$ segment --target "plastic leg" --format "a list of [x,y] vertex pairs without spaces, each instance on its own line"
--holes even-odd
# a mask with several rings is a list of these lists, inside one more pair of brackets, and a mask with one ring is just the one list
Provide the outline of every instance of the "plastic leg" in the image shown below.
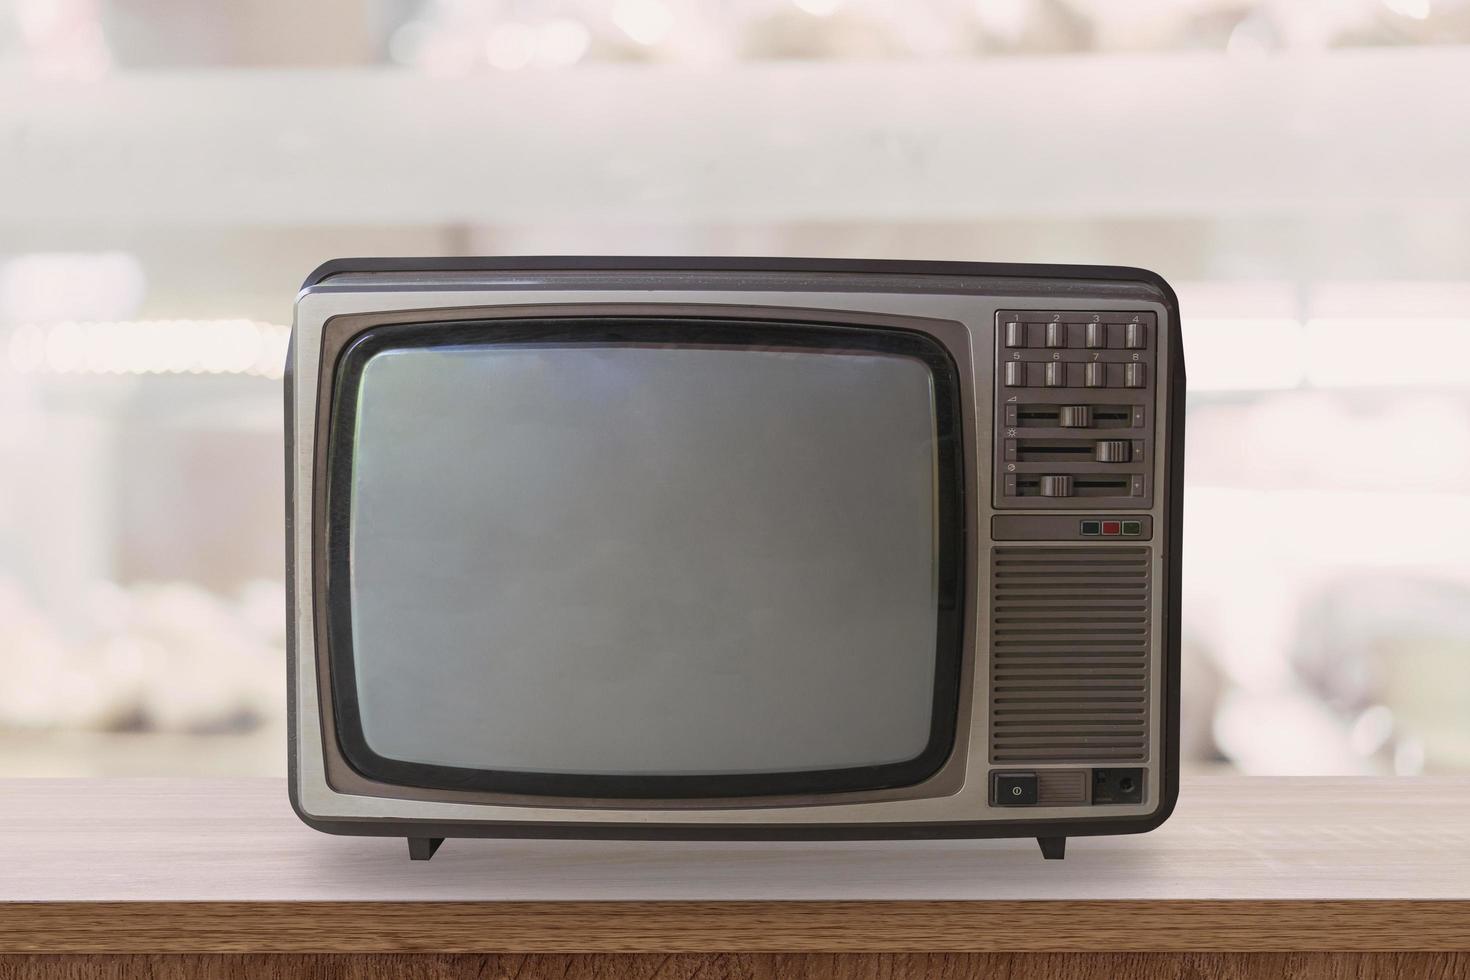
[[407,837],[410,856],[411,860],[420,861],[426,861],[430,860],[443,842],[445,838],[439,837]]
[[1048,860],[1060,860],[1065,858],[1066,837],[1038,837],[1037,841],[1044,858]]

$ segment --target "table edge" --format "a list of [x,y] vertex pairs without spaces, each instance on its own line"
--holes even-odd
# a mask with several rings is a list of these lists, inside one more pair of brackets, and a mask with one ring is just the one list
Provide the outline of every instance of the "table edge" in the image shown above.
[[404,952],[475,953],[889,952],[1470,951],[1470,901],[1466,900],[1173,900],[853,901],[199,902],[0,902],[0,953]]

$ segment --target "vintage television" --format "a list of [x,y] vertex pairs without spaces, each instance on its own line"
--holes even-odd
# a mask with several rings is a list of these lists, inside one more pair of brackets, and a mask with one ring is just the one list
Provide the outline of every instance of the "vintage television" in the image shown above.
[[305,823],[331,833],[404,837],[423,860],[447,837],[753,839],[1037,837],[1046,858],[1061,858],[1067,836],[1145,832],[1164,822],[1176,802],[1184,370],[1176,296],[1160,276],[1132,268],[811,259],[581,258],[339,259],[316,269],[299,292],[286,378],[291,801]]

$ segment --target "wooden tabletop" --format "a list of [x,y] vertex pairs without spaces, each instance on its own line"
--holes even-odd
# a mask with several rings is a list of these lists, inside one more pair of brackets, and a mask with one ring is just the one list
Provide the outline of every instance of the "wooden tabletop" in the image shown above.
[[1043,861],[1033,841],[758,843],[449,840],[432,862],[409,862],[402,840],[330,837],[308,829],[292,815],[282,780],[0,780],[0,953],[271,950],[545,952],[1024,950],[1470,950],[1470,779],[1259,779],[1220,777],[1185,781],[1176,813],[1163,828],[1145,836],[1074,839],[1065,861]]

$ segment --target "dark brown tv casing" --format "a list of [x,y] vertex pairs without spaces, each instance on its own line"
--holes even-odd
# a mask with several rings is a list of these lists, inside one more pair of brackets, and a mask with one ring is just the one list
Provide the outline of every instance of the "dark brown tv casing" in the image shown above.
[[[1150,271],[1121,267],[818,259],[577,257],[549,258],[342,259],[323,264],[307,278],[298,297],[285,378],[290,798],[301,820],[322,832],[407,838],[414,859],[427,859],[449,837],[775,840],[1036,837],[1046,858],[1061,858],[1067,837],[1146,832],[1168,819],[1178,793],[1179,625],[1185,378],[1177,299],[1166,281]],[[939,458],[940,602],[933,738],[915,766],[730,777],[606,777],[443,769],[375,756],[358,726],[342,548],[350,484],[353,349],[456,337],[487,344],[508,336],[569,337],[593,344],[636,336],[671,345],[693,330],[749,345],[777,341],[817,349],[830,342],[906,352],[927,362],[935,385]]]

